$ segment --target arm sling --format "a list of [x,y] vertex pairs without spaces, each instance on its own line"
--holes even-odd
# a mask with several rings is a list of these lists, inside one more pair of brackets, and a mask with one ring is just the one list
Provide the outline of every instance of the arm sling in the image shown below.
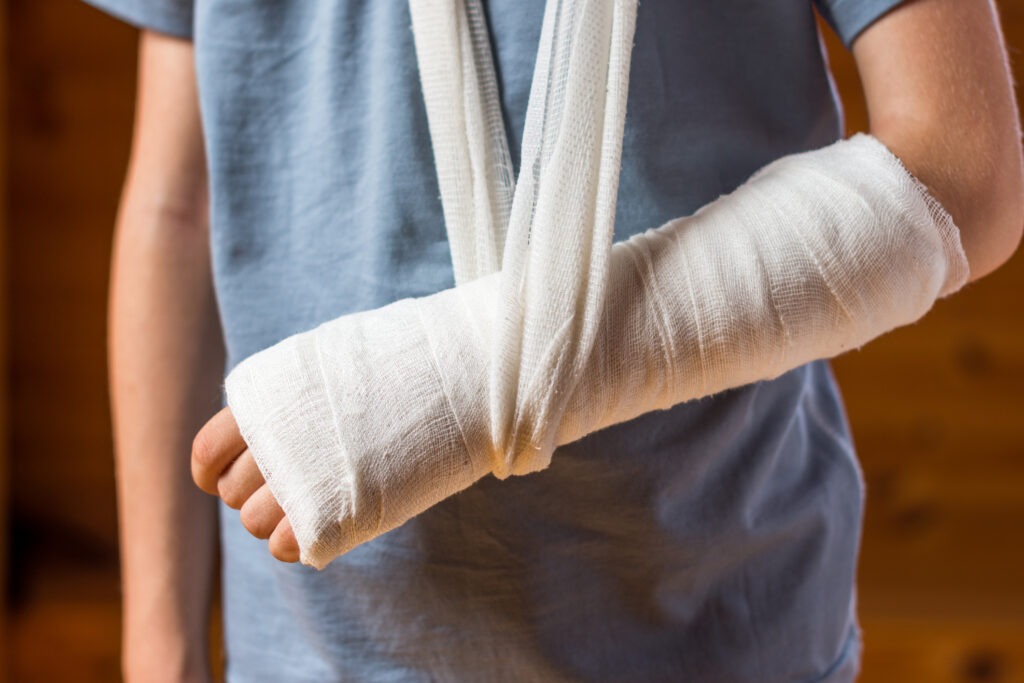
[[491,473],[500,478],[543,470],[557,446],[641,414],[780,374],[811,360],[832,357],[925,314],[937,298],[958,290],[968,277],[967,263],[952,218],[882,143],[866,134],[774,161],[737,189],[686,216],[613,245],[615,209],[637,3],[633,0],[547,0],[526,118],[519,176],[514,178],[485,18],[480,0],[410,0],[417,55],[457,287],[330,321],[249,357],[226,378],[228,402],[254,458],[296,532],[302,562],[319,568]]

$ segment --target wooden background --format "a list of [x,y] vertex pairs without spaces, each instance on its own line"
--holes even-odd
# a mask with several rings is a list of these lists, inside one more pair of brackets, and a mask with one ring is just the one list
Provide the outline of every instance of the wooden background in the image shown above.
[[[6,224],[2,291],[6,290],[7,393],[0,391],[0,408],[6,403],[10,545],[6,587],[7,657],[0,648],[0,681],[7,672],[13,681],[113,681],[118,679],[118,600],[113,469],[105,377],[105,303],[111,228],[128,150],[133,98],[135,31],[73,0],[8,0],[0,22],[10,108],[0,147],[8,203],[0,203],[0,228]],[[925,321],[897,332],[835,362],[867,478],[869,501],[860,573],[860,613],[866,636],[863,683],[1024,682],[1024,341],[1024,258],[1018,256],[1010,265],[936,308]],[[828,43],[851,130],[864,129],[866,121],[851,57],[829,36]],[[1000,4],[1015,63],[1024,44],[1024,0],[1005,0]]]

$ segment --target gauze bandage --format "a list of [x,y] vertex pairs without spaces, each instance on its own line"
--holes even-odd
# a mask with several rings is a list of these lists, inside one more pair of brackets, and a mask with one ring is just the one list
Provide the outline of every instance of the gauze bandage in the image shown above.
[[614,219],[637,0],[551,0],[546,5],[523,136],[520,173],[512,194],[512,172],[481,0],[414,0],[410,2],[418,59],[457,285],[501,269],[498,324],[491,348],[489,402],[494,473],[501,477],[544,469],[549,462],[559,419],[593,344],[603,304]]
[[[620,67],[602,69],[610,84],[580,101],[545,87],[543,108],[537,114],[538,78],[534,80],[526,128],[539,136],[525,146],[505,243],[468,231],[452,239],[457,288],[334,320],[244,360],[227,379],[228,401],[254,457],[296,532],[304,562],[320,568],[339,554],[386,531],[486,475],[527,472],[546,466],[554,446],[637,415],[778,374],[813,359],[833,356],[924,314],[938,297],[956,290],[967,279],[967,264],[951,219],[883,145],[867,135],[773,162],[734,192],[685,217],[598,253],[614,212],[614,185],[621,125],[612,96],[624,98],[626,74]],[[459,60],[456,72],[483,88],[459,86],[465,118],[463,156],[451,141],[452,159],[471,157],[471,172],[447,182],[437,137],[443,126],[426,96],[449,232],[456,220],[493,228],[502,222],[503,157],[485,78]],[[573,62],[557,46],[567,32],[558,9],[576,3],[548,3],[537,72]],[[559,148],[572,121],[546,111],[554,101],[563,114],[574,105],[604,110],[585,127],[600,152]],[[464,57],[481,54],[472,26],[481,19],[471,7],[447,31],[459,36]],[[623,23],[599,8],[579,24],[610,38]],[[545,173],[546,164],[565,161],[559,154],[577,155],[587,181]],[[573,282],[559,284],[558,266],[568,253]],[[414,0],[413,15],[422,69],[421,10]],[[607,65],[628,57],[628,48],[611,43]],[[628,32],[636,7],[622,2]],[[526,181],[534,185],[528,202],[519,194]],[[552,206],[571,214],[564,223]],[[502,271],[484,275],[501,259]],[[579,254],[580,243],[595,253]]]

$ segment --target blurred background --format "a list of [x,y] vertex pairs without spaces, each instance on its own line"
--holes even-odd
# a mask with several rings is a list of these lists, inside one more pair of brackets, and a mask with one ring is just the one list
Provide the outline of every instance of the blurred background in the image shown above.
[[[106,387],[105,307],[112,225],[130,142],[137,32],[74,0],[9,0],[0,3],[0,298],[0,352],[7,366],[0,394],[0,682],[119,681],[119,598],[112,448]],[[1024,682],[1024,256],[1019,255],[1009,265],[936,308],[922,323],[898,331],[836,361],[868,486],[868,507],[860,571],[860,614],[866,638],[863,683]],[[829,33],[825,39],[851,131],[866,129],[866,116],[852,59]],[[1024,0],[1001,0],[1000,7],[1018,81],[1024,80]]]

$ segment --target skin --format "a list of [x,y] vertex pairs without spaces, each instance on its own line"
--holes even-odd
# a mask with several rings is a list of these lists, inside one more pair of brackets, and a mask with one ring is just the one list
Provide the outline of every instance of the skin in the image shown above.
[[146,32],[140,41],[139,74],[133,147],[115,231],[111,279],[108,337],[111,399],[113,410],[124,607],[122,666],[126,682],[209,682],[208,626],[217,545],[217,502],[194,487],[185,459],[194,432],[218,409],[223,363],[223,345],[212,288],[208,241],[207,183],[191,43]]
[[[1024,182],[1020,130],[1011,77],[995,8],[984,0],[919,0],[897,7],[862,33],[851,47],[863,82],[870,118],[870,132],[888,146],[951,214],[960,232],[973,280],[986,275],[1006,261],[1017,248],[1024,225]],[[192,464],[194,479],[202,490],[221,497],[231,506],[241,510],[242,523],[255,537],[268,538],[271,555],[285,562],[298,560],[298,548],[288,520],[270,492],[240,434],[229,408],[224,408],[196,435]]]

